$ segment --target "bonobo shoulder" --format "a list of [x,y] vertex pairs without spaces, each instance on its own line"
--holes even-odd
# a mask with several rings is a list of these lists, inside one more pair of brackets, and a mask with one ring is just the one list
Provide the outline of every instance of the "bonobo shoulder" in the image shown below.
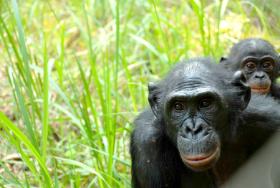
[[252,126],[256,130],[260,128],[262,129],[260,130],[265,130],[269,131],[270,130],[279,131],[280,129],[280,103],[272,97],[263,95],[255,94],[251,95],[251,100],[248,106],[243,112],[241,117],[243,121],[242,125],[248,126]]
[[162,131],[159,127],[159,125],[158,121],[155,117],[151,109],[149,108],[147,108],[141,113],[139,115],[135,120],[134,122],[135,128],[133,133],[132,136],[134,143],[135,144],[150,144],[150,143],[155,141],[160,136]]

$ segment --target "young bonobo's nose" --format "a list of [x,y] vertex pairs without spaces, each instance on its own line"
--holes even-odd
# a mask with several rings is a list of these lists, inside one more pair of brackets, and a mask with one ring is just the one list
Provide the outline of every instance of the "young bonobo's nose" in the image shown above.
[[255,74],[255,78],[262,79],[266,76],[265,75],[263,72],[258,72]]

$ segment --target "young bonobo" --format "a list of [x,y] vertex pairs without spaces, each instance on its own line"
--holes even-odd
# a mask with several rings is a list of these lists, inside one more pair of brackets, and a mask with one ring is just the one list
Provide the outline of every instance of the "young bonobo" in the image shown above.
[[269,42],[262,39],[251,38],[249,39],[242,40],[233,46],[227,58],[222,57],[220,62],[226,67],[234,71],[241,70],[244,74],[246,78],[247,82],[251,88],[252,92],[263,94],[270,94],[277,99],[280,99],[280,87],[275,83],[276,79],[279,75],[280,67],[280,58],[274,47]]
[[251,96],[250,88],[244,83],[245,79],[240,70],[234,76],[207,58],[199,58],[177,64],[173,70],[161,81],[157,84],[148,84],[150,108],[141,113],[135,121],[135,128],[131,136],[131,145],[130,149],[132,160],[132,183],[135,188],[181,187],[194,188],[210,188],[218,187],[227,181],[232,174],[247,160],[247,153],[246,148],[252,144],[251,139],[262,139],[262,134],[274,132],[280,128],[280,109],[277,102],[266,96]]

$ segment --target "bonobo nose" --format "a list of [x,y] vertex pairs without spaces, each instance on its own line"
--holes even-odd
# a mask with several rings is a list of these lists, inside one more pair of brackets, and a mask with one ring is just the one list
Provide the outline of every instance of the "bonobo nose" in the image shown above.
[[190,123],[190,122],[186,124],[185,128],[185,132],[184,137],[195,140],[200,139],[201,139],[209,134],[208,133],[208,132],[204,127],[202,123]]
[[255,76],[255,78],[262,79],[266,76],[262,73],[257,73]]
[[201,129],[203,129],[201,124],[193,126],[193,125],[190,124],[186,126],[186,132],[191,132],[193,134],[197,134],[203,130]]

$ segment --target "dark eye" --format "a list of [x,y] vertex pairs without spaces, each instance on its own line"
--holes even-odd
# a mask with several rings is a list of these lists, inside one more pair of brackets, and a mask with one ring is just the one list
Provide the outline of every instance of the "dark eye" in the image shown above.
[[211,106],[212,104],[212,100],[209,98],[205,98],[207,99],[202,99],[199,104],[199,108],[207,108]]
[[269,61],[267,61],[263,63],[263,68],[268,69],[273,69],[273,66],[271,62]]
[[184,110],[184,105],[182,103],[178,102],[177,101],[174,105],[174,109],[177,111],[181,111]]
[[256,67],[255,63],[251,62],[247,62],[246,65],[247,68],[250,69],[255,69]]

